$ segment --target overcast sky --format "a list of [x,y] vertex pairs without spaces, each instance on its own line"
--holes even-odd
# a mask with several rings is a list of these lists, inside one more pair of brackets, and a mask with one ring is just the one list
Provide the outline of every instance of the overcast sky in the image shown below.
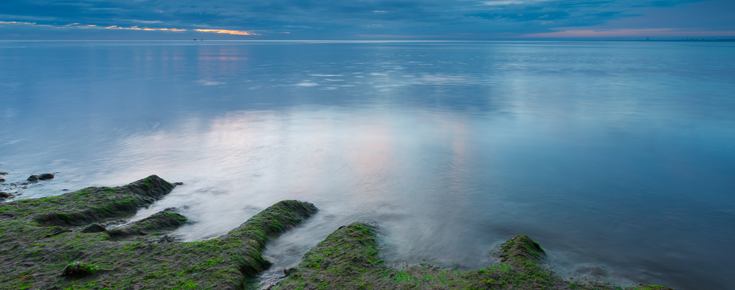
[[230,0],[208,1],[178,0],[0,0],[0,39],[190,39],[194,38],[217,39],[421,39],[504,39],[575,38],[638,39],[647,37],[663,39],[695,38],[735,38],[735,0],[706,1],[614,0],[362,0],[353,1],[301,0]]

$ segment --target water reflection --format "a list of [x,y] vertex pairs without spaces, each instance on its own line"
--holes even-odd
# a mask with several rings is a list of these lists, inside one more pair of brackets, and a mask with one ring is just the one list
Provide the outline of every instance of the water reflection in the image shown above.
[[176,231],[186,240],[208,239],[227,232],[271,204],[287,198],[313,201],[322,211],[312,219],[269,245],[266,254],[276,262],[275,269],[295,265],[301,255],[338,227],[357,220],[376,222],[381,228],[385,259],[390,263],[425,261],[466,270],[490,264],[489,249],[513,235],[527,234],[544,245],[555,266],[566,271],[693,289],[706,284],[710,288],[731,288],[726,271],[732,266],[735,216],[732,190],[735,186],[735,129],[733,83],[735,56],[729,44],[551,43],[506,42],[492,43],[416,43],[118,42],[0,42],[0,77],[0,87],[5,90],[0,115],[1,171],[11,171],[10,182],[40,171],[58,172],[56,179],[24,191],[24,197],[48,196],[92,185],[120,185],[154,173],[166,179],[187,183],[133,219],[138,219],[170,206],[180,207],[193,222]]

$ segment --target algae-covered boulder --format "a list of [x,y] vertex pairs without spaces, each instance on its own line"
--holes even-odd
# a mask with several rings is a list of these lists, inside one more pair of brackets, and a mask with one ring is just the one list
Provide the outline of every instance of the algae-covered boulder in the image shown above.
[[174,185],[153,174],[147,178],[119,187],[91,187],[59,196],[35,200],[20,201],[19,207],[28,208],[34,215],[34,220],[43,225],[58,225],[75,226],[89,224],[103,219],[116,217],[134,213],[137,209],[151,204],[173,190]]
[[122,237],[134,235],[145,235],[157,232],[173,229],[184,224],[187,220],[187,218],[180,214],[167,211],[162,211],[155,214],[126,227],[113,229],[106,232],[112,237]]

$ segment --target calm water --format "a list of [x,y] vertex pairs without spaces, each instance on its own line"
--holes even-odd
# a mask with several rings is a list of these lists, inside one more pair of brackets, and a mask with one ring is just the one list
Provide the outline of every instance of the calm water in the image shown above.
[[358,220],[379,224],[386,258],[391,263],[424,261],[460,269],[480,268],[491,263],[488,250],[516,234],[527,234],[545,247],[555,268],[570,275],[590,275],[623,282],[660,283],[680,289],[735,289],[731,276],[735,260],[735,44],[724,43],[562,42],[215,42],[4,42],[0,43],[0,171],[9,171],[8,181],[20,181],[32,173],[57,172],[57,179],[23,191],[23,198],[55,195],[93,185],[111,186],[124,184],[152,174],[187,183],[133,219],[139,219],[169,206],[189,206],[182,212],[195,222],[176,231],[185,240],[201,240],[224,234],[267,206],[286,198],[314,202],[322,212],[268,246],[267,256],[276,263],[275,270],[296,264],[300,256],[340,226]]

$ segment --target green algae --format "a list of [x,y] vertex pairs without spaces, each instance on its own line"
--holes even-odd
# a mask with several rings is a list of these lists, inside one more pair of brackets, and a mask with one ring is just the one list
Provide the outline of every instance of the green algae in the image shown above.
[[[215,239],[193,242],[175,242],[161,241],[159,236],[185,223],[187,217],[168,211],[163,211],[125,227],[108,231],[101,230],[83,233],[83,229],[89,224],[127,216],[171,192],[173,185],[155,175],[120,187],[92,187],[54,197],[16,201],[0,205],[0,263],[11,267],[0,267],[0,289],[242,289],[252,277],[270,265],[260,254],[268,240],[317,212],[317,208],[312,204],[293,200],[279,202],[259,213],[227,234]],[[88,275],[63,275],[66,269],[77,269]],[[83,271],[93,269],[93,273]]]
[[455,289],[572,289],[633,290],[659,289],[652,285],[625,288],[615,285],[591,281],[571,282],[559,276],[543,264],[545,254],[540,245],[526,236],[522,235],[512,238],[500,246],[501,263],[492,267],[470,271],[462,271],[440,268],[422,264],[405,267],[398,269],[388,267],[380,260],[374,226],[357,222],[337,230],[303,256],[302,262],[294,269],[289,270],[290,275],[272,289]]

